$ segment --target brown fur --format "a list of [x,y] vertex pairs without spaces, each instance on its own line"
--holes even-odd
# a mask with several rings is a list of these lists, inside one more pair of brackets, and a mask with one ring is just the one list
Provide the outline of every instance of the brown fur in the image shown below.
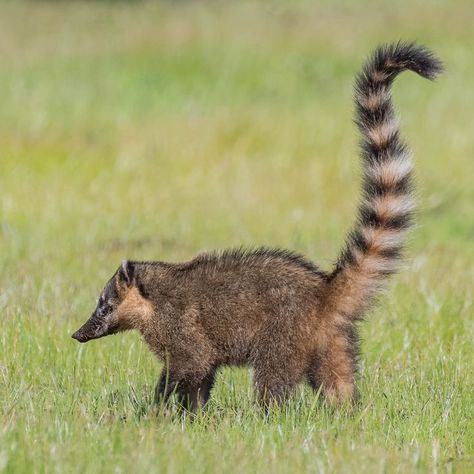
[[122,290],[121,297],[123,298],[122,301],[116,310],[117,322],[121,329],[135,329],[144,330],[152,321],[154,310],[153,304],[141,295],[139,291],[136,287],[131,287]]
[[410,154],[399,138],[398,124],[394,116],[390,96],[390,85],[397,74],[407,68],[432,79],[440,69],[440,64],[429,52],[414,45],[400,43],[378,49],[358,77],[356,85],[357,122],[362,134],[362,154],[364,169],[364,198],[360,205],[357,225],[349,237],[334,271],[326,274],[305,258],[288,251],[263,249],[251,251],[227,251],[221,254],[203,254],[186,263],[142,262],[123,262],[102,293],[93,315],[73,336],[81,342],[129,329],[138,329],[149,347],[165,365],[156,389],[156,399],[166,401],[174,391],[180,402],[195,411],[207,403],[218,368],[225,365],[248,365],[254,369],[254,383],[259,399],[266,405],[284,400],[300,382],[306,380],[328,400],[337,403],[354,400],[358,349],[357,324],[369,308],[377,290],[390,274],[396,271],[401,254],[404,237],[412,219],[411,174]]
[[382,93],[371,93],[367,96],[360,96],[357,98],[360,104],[367,109],[371,111],[377,110],[380,106],[387,98],[385,93],[381,92]]
[[[205,403],[217,368],[223,365],[251,365],[254,369],[255,385],[261,401],[283,400],[299,382],[310,376],[311,369],[326,381],[336,377],[349,378],[344,371],[334,374],[334,368],[327,375],[325,367],[314,368],[315,361],[322,360],[323,345],[319,341],[329,341],[337,329],[333,322],[321,317],[324,291],[326,283],[322,273],[302,267],[300,263],[282,255],[274,255],[270,252],[245,253],[243,258],[236,253],[233,257],[205,255],[183,264],[134,264],[134,272],[150,302],[155,301],[155,312],[152,318],[140,321],[138,326],[150,348],[167,366],[157,389],[157,397],[165,398],[177,387],[179,396],[187,399],[193,410]],[[148,304],[143,314],[148,315]]]

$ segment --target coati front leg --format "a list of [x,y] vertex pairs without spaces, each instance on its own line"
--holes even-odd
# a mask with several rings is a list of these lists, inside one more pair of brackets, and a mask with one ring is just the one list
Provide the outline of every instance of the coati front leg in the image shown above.
[[214,386],[216,375],[216,369],[213,367],[202,381],[198,389],[198,395],[199,405],[201,408],[205,406],[208,401],[210,397],[211,392]]
[[176,394],[178,403],[184,408],[190,412],[195,413],[200,409],[204,408],[210,397],[211,390],[215,380],[215,370],[213,369],[201,380],[197,381],[194,375],[191,380],[181,380],[177,385]]
[[171,395],[175,393],[178,402],[184,407],[194,412],[205,405],[208,400],[214,381],[216,368],[215,363],[215,351],[199,322],[199,311],[194,307],[189,307],[180,316],[171,311],[167,315],[167,323],[164,327],[161,336],[166,342],[167,350],[166,363],[155,391],[155,401],[162,401],[166,403]]
[[161,372],[160,377],[155,389],[154,403],[159,404],[161,403],[166,404],[173,393],[176,389],[179,381],[175,376],[174,378],[168,367],[164,367]]
[[171,369],[163,368],[160,378],[155,390],[155,403],[162,403],[166,404],[173,393],[176,395],[177,402],[183,407],[193,412],[197,412],[199,408],[203,408],[209,399],[212,388],[215,380],[216,371],[213,367],[204,377],[197,377],[196,374],[190,374],[186,377],[178,377]]

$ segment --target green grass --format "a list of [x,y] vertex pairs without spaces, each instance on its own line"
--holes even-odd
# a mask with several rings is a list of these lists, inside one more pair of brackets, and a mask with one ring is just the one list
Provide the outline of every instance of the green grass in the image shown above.
[[[473,288],[474,284],[474,121],[473,4],[469,0],[421,2],[346,2],[331,2],[97,2],[1,2],[0,11],[0,472],[111,472],[250,472],[269,473],[322,472],[474,472]],[[362,328],[361,406],[335,411],[319,403],[309,389],[302,387],[288,404],[265,419],[253,403],[250,373],[240,368],[221,371],[209,408],[194,421],[176,416],[155,416],[150,400],[160,367],[136,334],[128,333],[80,346],[69,336],[91,313],[99,292],[122,258],[184,260],[205,249],[264,244],[294,248],[329,268],[339,251],[356,209],[360,175],[351,101],[352,79],[364,56],[377,43],[401,38],[425,42],[446,61],[447,73],[434,85],[408,74],[398,81],[394,94],[403,122],[403,130],[415,151],[420,213],[409,247],[407,264]]]

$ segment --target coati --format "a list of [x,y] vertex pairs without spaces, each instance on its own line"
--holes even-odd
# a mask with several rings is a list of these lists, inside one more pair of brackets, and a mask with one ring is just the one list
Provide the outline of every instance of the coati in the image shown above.
[[218,368],[225,365],[247,365],[253,367],[255,388],[259,399],[266,405],[284,400],[300,382],[307,381],[327,399],[334,402],[353,401],[356,396],[355,379],[359,346],[357,326],[373,303],[375,294],[387,277],[395,272],[401,257],[406,233],[413,221],[412,174],[411,154],[401,138],[391,99],[391,84],[401,71],[410,70],[428,79],[434,79],[442,69],[442,64],[429,50],[412,43],[400,43],[378,46],[357,77],[355,85],[356,122],[361,133],[361,155],[363,167],[363,199],[359,206],[357,221],[333,270],[326,273],[304,257],[287,250],[261,248],[254,250],[229,250],[219,253],[204,253],[185,263],[124,261],[106,285],[91,318],[71,337],[83,342],[130,329],[138,329],[149,347],[165,364],[156,388],[155,399],[167,400],[173,392],[189,410],[195,411],[208,401]]

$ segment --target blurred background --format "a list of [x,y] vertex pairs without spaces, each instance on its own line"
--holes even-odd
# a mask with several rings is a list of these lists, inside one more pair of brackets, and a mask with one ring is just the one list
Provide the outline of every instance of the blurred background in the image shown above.
[[[466,441],[466,405],[456,405],[433,436],[428,435],[430,419],[445,416],[437,394],[457,388],[467,395],[473,379],[465,376],[472,361],[472,290],[474,279],[474,63],[474,4],[471,0],[396,1],[177,1],[158,2],[124,1],[5,1],[0,3],[0,308],[3,328],[0,337],[0,399],[4,399],[0,440],[0,469],[30,470],[34,459],[47,463],[56,456],[62,457],[62,469],[91,468],[87,460],[72,464],[83,448],[104,456],[95,445],[124,413],[140,411],[149,401],[129,393],[149,394],[159,368],[135,334],[106,339],[79,350],[68,334],[89,316],[101,288],[123,259],[186,260],[202,250],[261,245],[289,247],[308,256],[327,270],[332,264],[354,219],[360,185],[356,130],[353,124],[352,83],[364,59],[377,44],[401,39],[419,41],[435,51],[446,63],[446,74],[433,84],[407,73],[395,84],[394,99],[402,120],[402,132],[414,150],[420,209],[417,228],[412,233],[406,269],[395,280],[389,293],[364,327],[363,390],[368,401],[377,384],[392,384],[392,393],[417,393],[413,407],[419,428],[387,440],[396,462],[410,463],[414,452],[400,453],[396,448],[411,438],[430,454],[436,445],[442,459],[457,458],[473,447],[472,436]],[[225,373],[215,402],[224,404],[229,386],[249,397],[247,373]],[[119,443],[106,449],[106,458],[128,448],[130,466],[153,466],[153,457],[143,457],[117,433]],[[247,438],[252,465],[278,471],[279,450],[273,457],[264,450],[253,452],[254,438]],[[377,438],[377,430],[356,448],[369,465]],[[242,461],[224,449],[221,468],[228,469]],[[70,446],[67,441],[91,429],[86,446]],[[433,404],[430,417],[421,408],[423,389]],[[191,448],[180,453],[208,464]],[[178,446],[190,442],[170,429]],[[407,374],[407,380],[390,379],[394,372]],[[76,426],[72,421],[75,413],[82,413],[83,421]],[[348,468],[351,461],[343,453],[340,466]],[[29,455],[20,456],[21,447],[32,449]],[[378,379],[378,369],[391,380]]]
[[2,2],[0,14],[0,124],[2,132],[2,238],[8,248],[7,262],[45,263],[63,279],[65,261],[82,261],[74,271],[108,274],[122,257],[188,258],[198,250],[231,245],[261,243],[294,247],[325,263],[331,263],[353,218],[358,187],[357,135],[352,123],[352,78],[369,51],[380,42],[402,39],[417,40],[434,49],[446,62],[447,72],[435,86],[405,74],[396,86],[395,95],[405,134],[417,155],[417,175],[420,185],[423,228],[414,234],[419,248],[444,244],[455,249],[466,237],[472,237],[473,115],[472,60],[472,2],[347,2],[229,2],[225,1],[107,2]]

